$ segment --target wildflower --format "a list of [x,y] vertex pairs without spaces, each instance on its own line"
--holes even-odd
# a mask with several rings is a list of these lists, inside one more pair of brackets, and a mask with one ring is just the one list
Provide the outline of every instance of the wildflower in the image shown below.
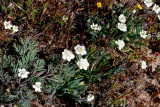
[[28,74],[31,73],[25,70],[27,69],[22,68],[24,69],[18,69],[19,72],[18,75],[20,77],[23,79],[24,78],[28,78]]
[[126,22],[126,18],[122,13],[118,18],[118,19],[121,23],[125,23]]
[[41,92],[41,82],[36,82],[34,86],[33,84],[33,88],[34,88],[36,92]]
[[124,32],[128,31],[127,30],[127,28],[126,24],[120,23],[118,23],[118,29]]
[[101,2],[97,2],[97,7],[100,8],[101,8]]
[[92,29],[96,31],[98,28],[98,24],[94,24],[94,23],[90,26],[91,28]]
[[62,18],[62,20],[66,22],[69,18],[67,17],[69,16],[64,15]]
[[74,47],[76,53],[81,55],[85,55],[87,53],[85,47],[86,46],[76,45],[78,46]]
[[136,13],[136,9],[135,8],[132,12],[132,13]]
[[142,6],[139,4],[138,3],[138,7],[141,11],[142,10]]
[[102,27],[100,26],[98,26],[97,30],[100,31],[101,31]]
[[123,47],[124,49],[125,44],[126,43],[122,40],[117,39],[119,40],[115,42],[119,47],[118,47],[120,51]]
[[158,14],[160,11],[160,7],[159,6],[155,4],[153,7],[153,10]]
[[73,60],[75,56],[74,55],[70,50],[65,49],[62,53],[62,58],[65,60],[71,61],[72,58]]
[[140,34],[142,38],[146,38],[148,35],[147,36],[147,31],[143,31],[143,29],[140,33]]
[[142,69],[146,69],[147,67],[146,61],[141,61],[141,67]]
[[149,21],[150,19],[151,18],[146,19]]
[[11,29],[12,25],[11,26],[10,21],[4,21],[4,25],[5,29]]
[[151,0],[144,0],[144,3],[147,7],[151,7],[153,3],[153,1]]
[[101,19],[101,24],[105,24],[106,23],[102,20]]
[[18,31],[18,26],[13,25],[15,26],[13,26],[13,31],[16,32]]
[[82,69],[87,70],[87,69],[89,65],[89,64],[87,60],[88,59],[85,59],[81,58],[77,63],[77,64],[81,70]]
[[94,100],[94,95],[90,94],[87,96],[87,101],[90,102],[93,100]]

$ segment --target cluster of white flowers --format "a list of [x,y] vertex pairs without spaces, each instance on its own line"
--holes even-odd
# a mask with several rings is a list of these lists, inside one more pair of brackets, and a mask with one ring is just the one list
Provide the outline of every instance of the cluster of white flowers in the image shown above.
[[[65,61],[66,60],[70,62],[72,58],[73,60],[75,58],[75,56],[72,52],[72,51],[65,49],[62,53],[62,57]],[[86,59],[82,59],[84,58],[80,57],[80,59],[77,63],[78,67],[81,69],[87,70],[87,69],[89,66],[88,60]],[[82,56],[86,54],[87,54],[86,49],[84,46],[78,45],[74,47],[76,54],[80,55],[81,56]]]
[[92,30],[97,31],[101,31],[102,27],[97,24],[94,24],[94,23],[90,26]]
[[[27,69],[22,68],[24,69],[18,69],[18,73],[19,71],[18,76],[23,79],[25,78],[28,78],[28,75],[31,73],[25,70]],[[41,88],[40,90],[41,86],[40,87],[41,83],[40,82],[36,82],[34,86],[33,84],[33,88],[34,88],[36,92],[41,92]]]
[[120,23],[118,23],[118,29],[124,32],[126,32],[127,31],[127,27],[125,23],[126,22],[126,18],[122,13],[118,18],[118,19]]
[[4,21],[4,25],[5,29],[9,29],[13,28],[13,32],[18,32],[19,30],[18,31],[18,26],[12,25],[14,26],[12,26],[10,21]]
[[[155,11],[156,14],[159,14],[160,13],[160,7],[156,4],[153,3],[153,0],[144,0],[144,3],[147,7],[151,7],[153,5],[153,8],[152,7],[153,11]],[[158,15],[158,17],[160,21],[160,15]],[[153,4],[154,4],[154,5]]]

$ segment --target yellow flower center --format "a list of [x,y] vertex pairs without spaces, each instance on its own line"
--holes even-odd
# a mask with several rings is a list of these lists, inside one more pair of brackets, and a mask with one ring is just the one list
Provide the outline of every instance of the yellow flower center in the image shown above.
[[80,47],[79,50],[81,52],[84,50]]
[[10,24],[6,24],[7,28],[9,25]]

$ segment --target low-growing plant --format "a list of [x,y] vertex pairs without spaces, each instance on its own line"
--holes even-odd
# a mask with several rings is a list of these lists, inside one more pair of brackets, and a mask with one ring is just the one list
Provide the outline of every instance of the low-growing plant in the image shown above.
[[[54,56],[53,54],[52,60],[46,63],[45,60],[40,58],[39,56],[39,52],[38,43],[33,40],[30,38],[26,38],[25,40],[21,39],[19,44],[14,44],[13,47],[12,52],[10,53],[6,51],[5,55],[1,55],[0,60],[1,67],[0,68],[0,77],[1,75],[0,81],[1,85],[0,98],[0,102],[8,104],[8,103],[13,104],[17,104],[21,106],[30,106],[34,98],[35,99],[39,97],[35,94],[39,94],[41,92],[45,93],[48,96],[46,101],[52,101],[53,96],[59,96],[66,95],[70,96],[77,101],[79,100],[81,102],[80,98],[83,92],[84,94],[86,87],[86,86],[80,84],[84,78],[87,78],[89,82],[91,80],[93,75],[90,75],[90,71],[88,70],[79,69],[79,68],[76,64],[76,62],[82,58],[82,56],[78,55],[75,62],[67,62],[60,57],[60,55]],[[49,103],[52,104],[52,102]]]

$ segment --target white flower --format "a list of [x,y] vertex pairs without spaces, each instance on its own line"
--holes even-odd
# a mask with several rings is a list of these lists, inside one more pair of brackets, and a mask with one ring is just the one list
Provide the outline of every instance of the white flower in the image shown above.
[[77,64],[81,70],[82,69],[87,70],[87,69],[89,65],[88,60],[86,59],[81,58],[77,63]]
[[147,7],[151,7],[153,3],[153,1],[151,0],[144,0],[144,3]]
[[65,49],[62,53],[62,58],[65,60],[71,61],[72,58],[73,60],[75,56],[74,55],[70,50]]
[[90,26],[92,30],[97,31],[99,31],[103,28],[97,24],[94,24],[94,23]]
[[121,23],[125,23],[126,22],[126,18],[122,13],[118,18],[118,19]]
[[136,13],[136,9],[135,8],[132,12],[132,13]]
[[19,72],[18,75],[20,77],[23,79],[24,78],[28,78],[28,74],[31,73],[25,70],[27,69],[22,68],[24,69],[18,69]]
[[102,27],[100,26],[98,26],[97,30],[100,31],[101,31]]
[[15,32],[19,31],[18,28],[19,27],[14,25],[13,28],[14,33]]
[[5,29],[11,29],[12,25],[11,26],[10,21],[4,21],[4,25]]
[[158,14],[160,11],[160,7],[159,6],[155,4],[153,7],[153,10]]
[[122,40],[117,39],[119,40],[115,42],[119,47],[118,47],[120,51],[123,47],[124,49],[125,44],[126,43]]
[[81,55],[85,55],[87,53],[85,47],[86,46],[76,45],[78,46],[74,47],[76,53]]
[[90,29],[97,30],[98,30],[98,24],[94,24],[94,22],[90,27],[92,28]]
[[68,19],[68,15],[67,17],[66,15],[62,17],[62,20],[66,22],[69,18]]
[[160,15],[158,15],[158,19],[160,20]]
[[143,29],[140,33],[140,34],[142,38],[146,38],[148,35],[147,36],[147,31],[143,31]]
[[147,67],[146,61],[141,61],[141,67],[142,69],[146,69]]
[[127,28],[126,24],[120,23],[118,23],[118,29],[124,32],[128,31],[127,30]]
[[41,82],[36,82],[34,86],[33,84],[33,88],[34,88],[36,92],[41,92]]
[[87,96],[87,101],[90,102],[93,100],[94,100],[94,95],[90,94]]

